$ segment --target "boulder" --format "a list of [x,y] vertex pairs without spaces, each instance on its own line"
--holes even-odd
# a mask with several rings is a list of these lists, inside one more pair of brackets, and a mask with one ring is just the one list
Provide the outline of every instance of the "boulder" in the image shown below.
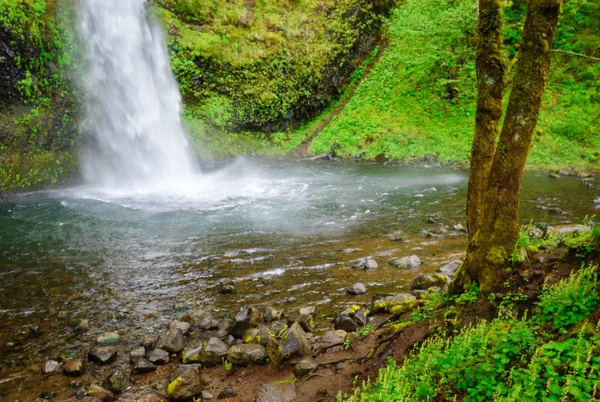
[[311,354],[311,348],[306,333],[298,323],[294,323],[287,332],[284,338],[282,346],[282,355],[286,357],[298,355],[306,356]]
[[448,282],[448,277],[444,275],[440,274],[422,274],[415,278],[411,287],[412,290],[426,290],[432,287],[438,286],[439,287],[444,287]]
[[337,330],[335,331],[330,331],[321,336],[316,339],[316,344],[318,348],[326,349],[334,346],[343,344],[344,341],[347,335],[347,332],[343,330]]
[[170,323],[169,328],[170,329],[179,329],[184,335],[188,334],[189,331],[191,327],[191,324],[187,322],[183,321],[174,321]]
[[197,366],[193,366],[185,369],[172,379],[168,385],[166,391],[166,395],[169,400],[177,402],[190,401],[201,394],[203,389],[202,381],[199,370]]
[[346,289],[346,293],[350,295],[363,295],[367,293],[367,291],[366,286],[362,283],[356,283]]
[[118,344],[120,341],[120,336],[118,333],[114,332],[107,332],[100,334],[97,338],[97,344],[102,346]]
[[62,373],[62,368],[61,364],[57,361],[53,360],[48,360],[44,362],[43,370],[43,374],[47,376],[49,375],[60,374]]
[[268,323],[275,321],[281,320],[281,319],[283,315],[283,311],[275,308],[271,306],[267,306],[265,309],[264,314],[264,320],[267,324]]
[[144,358],[139,358],[134,364],[132,368],[132,372],[135,374],[139,374],[146,373],[157,370],[157,367],[149,361]]
[[273,384],[274,383],[265,384],[260,388],[256,396],[255,402],[292,402],[297,397],[295,385],[291,382],[287,382],[283,383]]
[[391,260],[390,259],[389,264],[393,267],[399,269],[407,270],[416,268],[421,265],[421,260],[417,255],[409,256]]
[[379,267],[377,262],[373,259],[367,259],[365,263],[364,264],[364,269],[367,270],[376,269]]
[[235,365],[261,364],[265,363],[267,355],[265,347],[257,344],[241,344],[239,345],[233,345],[229,350],[227,354],[228,361]]
[[104,402],[111,401],[114,399],[114,394],[110,391],[103,387],[97,384],[91,384],[87,390],[86,395],[95,398]]
[[169,363],[170,357],[169,353],[166,351],[162,349],[156,349],[152,351],[151,351],[148,356],[148,360],[152,363],[157,365],[161,365]]
[[288,329],[288,327],[285,323],[278,321],[274,322],[270,325],[270,330],[274,335],[279,337],[280,336]]
[[200,345],[195,345],[184,348],[181,354],[181,359],[184,364],[197,363],[201,363],[201,353],[204,347],[203,343],[198,344]]
[[246,330],[241,340],[245,343],[259,343],[256,339],[260,331],[259,328],[254,327],[256,328],[250,328]]
[[184,348],[184,341],[183,332],[178,328],[170,328],[162,333],[161,334],[156,344],[156,349],[163,349],[168,352],[173,353],[177,353],[181,352]]
[[153,335],[144,335],[140,343],[140,345],[144,347],[149,349],[153,349],[158,339],[159,338]]
[[449,263],[438,269],[438,272],[449,277],[455,276],[454,275],[460,266],[462,262],[457,260]]
[[367,325],[368,321],[369,310],[362,308],[354,314],[352,318],[359,326],[363,326]]
[[318,368],[318,364],[313,360],[310,358],[306,358],[297,363],[295,367],[294,368],[294,374],[297,378],[301,378],[310,373],[314,371]]
[[85,364],[83,359],[70,359],[64,361],[63,366],[63,370],[64,374],[71,376],[79,376],[83,374],[85,370]]
[[400,293],[393,296],[385,295],[377,295],[373,298],[371,310],[373,312],[378,312],[383,311],[396,314],[401,314],[414,308],[416,304],[416,297],[409,293]]
[[309,315],[314,317],[316,312],[316,307],[314,306],[306,306],[299,309],[299,314],[302,315]]
[[349,314],[341,313],[336,316],[336,317],[333,323],[334,329],[338,330],[342,330],[348,332],[354,332],[359,327]]
[[146,350],[145,347],[141,346],[141,347],[134,349],[130,352],[130,362],[134,364],[135,362],[141,358],[144,358],[146,354]]
[[211,337],[206,343],[201,353],[200,358],[200,363],[206,367],[210,367],[215,366],[221,364],[223,360],[227,357],[228,347],[224,342],[219,339],[215,337]]
[[122,369],[118,368],[108,375],[104,382],[104,387],[115,394],[119,394],[131,387],[131,379],[128,373]]
[[88,354],[88,359],[99,364],[107,364],[113,361],[117,356],[117,351],[114,347],[110,346],[95,346]]
[[242,308],[236,315],[231,327],[231,334],[239,338],[241,338],[246,330],[247,330],[251,327],[256,326],[261,322],[262,318],[262,314],[257,309],[253,307],[247,308]]
[[314,330],[315,326],[313,319],[311,315],[301,315],[298,319],[297,321],[305,332],[311,332]]

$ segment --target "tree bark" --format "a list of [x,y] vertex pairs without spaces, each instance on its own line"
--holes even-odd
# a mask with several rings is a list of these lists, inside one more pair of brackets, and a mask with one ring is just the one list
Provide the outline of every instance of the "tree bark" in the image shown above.
[[502,0],[479,0],[478,39],[476,53],[476,64],[478,95],[477,101],[475,133],[471,151],[469,184],[467,200],[467,228],[470,241],[479,228],[482,215],[483,200],[493,160],[495,146],[499,130],[499,121],[502,115],[502,99],[505,86],[505,75],[506,63],[502,54],[503,44],[502,13]]
[[523,172],[537,121],[544,91],[549,77],[551,58],[551,47],[562,8],[563,0],[529,0],[522,42],[506,115],[485,189],[482,196],[483,204],[480,226],[471,239],[465,260],[453,282],[451,292],[456,293],[469,288],[472,281],[477,282],[483,295],[503,291],[512,269],[506,263],[513,252],[518,237],[519,225],[520,189]]

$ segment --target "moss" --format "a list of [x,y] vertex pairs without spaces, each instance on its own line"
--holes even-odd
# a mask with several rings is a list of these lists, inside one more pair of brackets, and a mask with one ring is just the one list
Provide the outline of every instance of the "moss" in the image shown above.
[[166,395],[167,397],[171,397],[180,385],[180,384],[184,382],[184,379],[181,375],[174,380],[167,386]]

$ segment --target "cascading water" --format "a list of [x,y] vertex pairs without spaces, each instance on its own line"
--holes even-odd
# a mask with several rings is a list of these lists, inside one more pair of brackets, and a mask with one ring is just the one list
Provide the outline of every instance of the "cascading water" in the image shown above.
[[154,22],[148,20],[145,0],[81,0],[79,11],[79,31],[87,52],[87,70],[83,82],[87,97],[87,127],[96,139],[95,144],[86,151],[82,163],[83,176],[89,184],[103,188],[130,191],[168,186],[173,182],[181,182],[193,177],[197,169],[188,140],[181,124],[181,97],[170,67],[166,46],[160,27]]

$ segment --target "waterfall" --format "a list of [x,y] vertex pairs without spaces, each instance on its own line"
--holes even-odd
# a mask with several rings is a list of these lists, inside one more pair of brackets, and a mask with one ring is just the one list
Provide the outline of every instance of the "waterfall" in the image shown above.
[[87,54],[85,74],[81,77],[85,95],[87,112],[84,126],[93,139],[83,154],[81,163],[83,176],[88,184],[105,188],[133,191],[163,184],[168,186],[171,181],[183,182],[193,177],[197,170],[191,147],[181,122],[181,96],[171,70],[165,41],[159,25],[147,17],[146,0],[81,0],[79,8],[79,32]]

